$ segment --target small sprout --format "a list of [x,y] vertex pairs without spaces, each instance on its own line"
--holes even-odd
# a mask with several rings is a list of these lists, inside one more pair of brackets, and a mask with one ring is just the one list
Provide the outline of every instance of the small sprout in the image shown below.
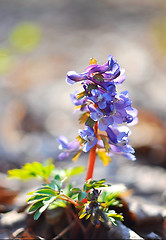
[[[102,191],[103,190],[101,190],[94,188],[90,188],[90,190],[88,193],[87,198],[87,202],[83,205],[78,214],[80,219],[85,218],[90,220],[94,225],[98,225],[100,221],[105,223],[109,221],[107,220],[110,220],[112,224],[116,225],[117,223],[117,221],[123,221],[123,217],[121,214],[117,214],[115,211],[111,210],[111,205],[113,206],[114,204],[112,203],[117,202],[116,196],[115,195],[111,195],[110,199],[111,197],[112,202],[108,201],[104,202],[105,201],[100,201],[100,197],[99,197]],[[98,182],[99,186],[103,186],[103,180],[99,181],[95,181],[96,186]],[[104,197],[106,200],[106,193],[105,191],[105,197]],[[95,183],[91,184],[94,185],[94,184]],[[110,197],[108,196],[107,196],[108,198]]]

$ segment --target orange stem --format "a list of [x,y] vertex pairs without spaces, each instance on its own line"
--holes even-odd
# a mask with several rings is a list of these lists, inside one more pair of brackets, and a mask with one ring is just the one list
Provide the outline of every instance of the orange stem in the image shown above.
[[71,203],[75,206],[79,206],[80,205],[69,197],[63,194],[62,194],[60,199],[66,201],[70,202]]
[[[94,166],[95,166],[96,154],[96,150],[97,144],[90,150],[89,159],[88,168],[87,170],[86,181],[93,178]],[[96,138],[97,136],[98,126],[97,122],[94,127],[94,131]]]

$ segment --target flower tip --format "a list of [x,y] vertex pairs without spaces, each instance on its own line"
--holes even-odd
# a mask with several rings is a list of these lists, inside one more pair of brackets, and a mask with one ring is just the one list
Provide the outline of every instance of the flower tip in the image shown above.
[[97,59],[95,58],[90,58],[89,65],[92,65],[97,64]]

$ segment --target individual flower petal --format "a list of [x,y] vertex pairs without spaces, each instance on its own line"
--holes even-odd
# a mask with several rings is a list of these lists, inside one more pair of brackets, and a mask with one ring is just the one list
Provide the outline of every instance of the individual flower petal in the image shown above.
[[97,104],[100,109],[104,109],[106,106],[106,100],[103,93],[102,95],[101,92],[97,89],[92,89],[91,94],[92,95],[88,98],[91,100],[95,103]]
[[117,84],[122,84],[125,80],[126,78],[125,74],[124,76],[125,70],[123,69],[121,69],[120,75],[118,77],[114,78],[114,83]]
[[132,126],[138,123],[138,119],[137,114],[138,116],[138,110],[134,108],[129,109],[131,110],[127,110],[127,113],[131,114],[129,115],[132,116],[132,121],[130,122],[128,122],[128,126]]
[[86,126],[84,130],[79,130],[79,134],[82,139],[85,140],[84,147],[83,145],[83,150],[84,152],[88,152],[92,147],[96,145],[97,141],[97,139],[94,133],[93,129],[87,126]]
[[56,140],[60,143],[60,148],[63,149],[68,149],[68,141],[66,137],[64,136],[58,136],[60,137]]
[[113,124],[114,121],[112,117],[104,117],[100,119],[99,122],[99,130],[104,131],[106,130],[108,126]]
[[98,108],[96,108],[91,104],[92,105],[88,105],[90,106],[88,107],[90,111],[90,117],[95,121],[99,121],[103,116],[104,118],[104,115],[102,111]]
[[[128,143],[129,143],[128,135],[130,134],[130,130],[125,126],[122,126],[118,128],[117,126],[109,126],[106,131],[108,136],[111,150],[112,153],[115,153],[119,155],[124,155],[130,159],[131,159],[131,156],[135,151],[134,150]],[[133,160],[136,158],[134,157],[132,159]]]
[[80,147],[80,146],[79,142],[75,139],[71,142],[68,142],[67,138],[64,136],[60,136],[57,140],[60,144],[59,149],[63,151],[63,152],[59,154],[58,158],[61,160],[70,156],[70,154],[74,153],[78,151],[79,151]]
[[64,152],[60,153],[58,157],[60,161],[61,160],[65,160],[64,159],[69,157],[70,153],[68,152]]
[[74,84],[76,82],[88,79],[87,76],[87,74],[85,73],[78,74],[74,71],[69,71],[67,74],[66,82],[70,84]]
[[[101,65],[96,64],[88,66],[85,70],[85,72],[79,74],[74,71],[70,71],[67,73],[67,77],[66,79],[67,83],[72,84],[79,81],[91,81],[97,85],[101,86],[104,88],[106,88],[106,83],[114,81],[118,84],[123,82],[125,79],[124,75],[123,77],[124,71],[125,70],[120,69],[120,67],[116,60],[110,55],[108,56],[108,60],[105,64]],[[100,75],[102,79],[102,80],[97,78],[95,77]]]
[[108,58],[108,64],[111,72],[112,72],[116,75],[120,73],[120,67],[118,63],[117,64],[117,60],[114,59],[113,56],[109,55]]

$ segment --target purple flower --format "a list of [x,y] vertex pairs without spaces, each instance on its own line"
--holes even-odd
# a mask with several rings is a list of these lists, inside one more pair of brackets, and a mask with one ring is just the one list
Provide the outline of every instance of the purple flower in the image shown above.
[[137,114],[138,116],[138,110],[134,108],[131,107],[130,109],[127,109],[128,116],[126,117],[128,118],[127,121],[128,126],[132,126],[138,123],[138,119]]
[[88,152],[92,147],[96,145],[97,141],[97,139],[94,133],[93,129],[87,126],[86,125],[84,130],[79,130],[79,134],[82,139],[85,140],[84,147],[83,145],[83,150],[84,152]]
[[75,82],[84,80],[89,79],[87,77],[87,73],[84,73],[78,74],[74,71],[69,71],[67,74],[67,78],[66,79],[67,83],[72,84],[76,83]]
[[90,116],[94,121],[98,121],[99,125],[98,126],[101,131],[105,131],[109,125],[113,124],[114,121],[112,117],[110,116],[108,117],[103,115],[105,114],[98,108],[96,108],[92,105],[89,105],[90,115]]
[[[138,111],[135,109],[131,107],[132,102],[129,98],[128,96],[128,92],[126,91],[122,92],[121,92],[119,96],[117,96],[113,104],[114,104],[114,108],[115,112],[113,116],[114,120],[117,124],[120,124],[126,122],[128,124],[133,125],[137,123],[137,115]],[[132,123],[133,121],[133,124]]]
[[98,108],[95,108],[93,104],[90,104],[88,107],[88,108],[90,112],[90,116],[94,121],[98,121],[102,118],[104,117],[104,113]]
[[80,148],[80,146],[78,141],[76,141],[76,139],[69,143],[66,137],[65,136],[61,136],[56,140],[60,143],[59,148],[61,150],[63,150],[63,152],[59,154],[58,158],[61,160],[63,160],[65,158],[69,157],[71,153],[73,153],[77,152]]
[[117,154],[123,155],[123,156],[127,157],[132,160],[135,160],[135,156],[132,154],[135,152],[133,148],[128,144],[129,142],[128,135],[129,137],[130,131],[126,126],[117,127],[113,126],[109,126],[106,131],[109,140],[108,141],[110,145],[111,151]]
[[107,102],[112,100],[112,98],[110,94],[106,92],[100,93],[102,92],[97,89],[92,89],[91,92],[91,96],[88,98],[98,105],[99,108],[102,109],[106,108]]
[[[125,70],[120,68],[120,66],[116,60],[110,55],[108,56],[108,60],[104,65],[95,64],[88,66],[83,73],[77,73],[73,71],[68,72],[66,80],[69,84],[73,84],[76,82],[81,82],[83,89],[83,91],[79,93],[76,92],[71,95],[72,100],[75,105],[77,110],[84,111],[80,119],[82,123],[85,123],[85,129],[79,131],[81,139],[79,142],[81,150],[88,152],[91,148],[97,144],[100,148],[105,148],[110,155],[115,154],[121,155],[133,160],[135,159],[134,150],[129,144],[129,138],[130,130],[121,124],[133,125],[138,122],[137,114],[139,112],[131,106],[132,102],[127,91],[124,91],[119,94],[117,94],[116,86],[125,80]],[[70,143],[66,142],[63,138],[61,141],[62,148],[65,150],[61,157],[68,156],[75,148],[72,141],[70,148]],[[95,137],[95,135],[93,127],[97,125],[99,130]],[[105,133],[100,133],[100,131],[105,131]],[[96,61],[92,62],[96,64]]]
[[91,94],[92,96],[88,98],[98,105],[100,109],[104,109],[106,106],[106,102],[104,97],[99,90],[95,89],[92,89]]
[[108,87],[108,83],[113,82],[116,84],[121,84],[125,79],[124,72],[123,68],[122,70],[116,60],[110,55],[108,56],[108,60],[105,64],[101,65],[96,64],[88,66],[85,70],[85,72],[79,74],[74,71],[70,71],[67,73],[67,77],[66,79],[67,83],[72,84],[76,82],[82,81],[85,83],[89,83],[89,81],[93,82],[95,84],[104,88],[106,88]]
[[85,97],[81,99],[77,99],[77,96],[78,92],[73,93],[75,94],[70,94],[71,99],[74,105],[75,104],[78,108],[79,105],[81,107],[77,109],[79,110],[82,111],[88,111],[87,104],[86,106],[87,101],[87,97]]

